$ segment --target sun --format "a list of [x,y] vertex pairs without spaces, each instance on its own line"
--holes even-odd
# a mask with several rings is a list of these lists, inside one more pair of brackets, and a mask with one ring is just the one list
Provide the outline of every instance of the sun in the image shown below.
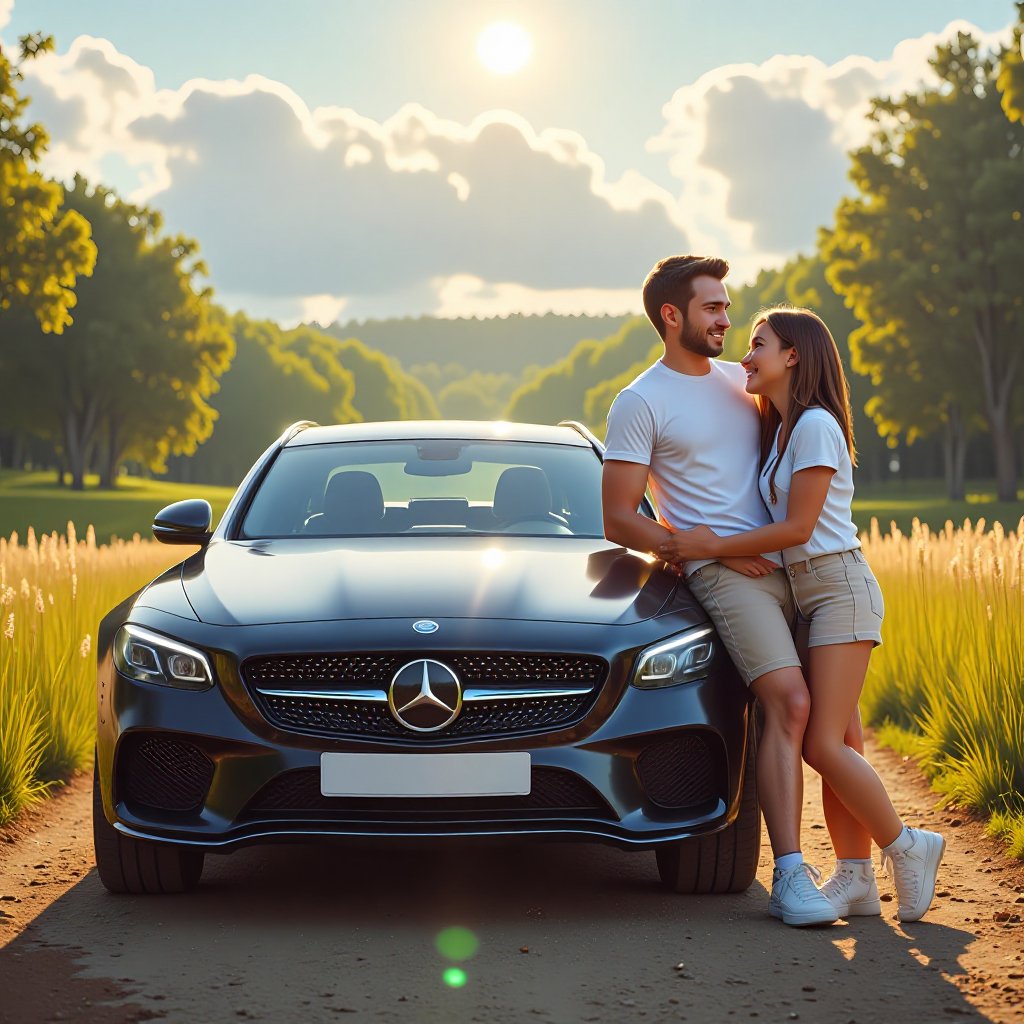
[[519,25],[511,22],[498,22],[490,25],[482,31],[477,40],[476,51],[481,63],[490,71],[496,74],[509,75],[520,71],[528,62],[532,54],[533,45],[529,33]]

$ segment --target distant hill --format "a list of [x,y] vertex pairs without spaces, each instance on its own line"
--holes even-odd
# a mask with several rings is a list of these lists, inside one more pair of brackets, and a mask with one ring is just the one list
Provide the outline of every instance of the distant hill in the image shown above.
[[471,319],[444,319],[429,317],[358,321],[334,324],[321,330],[340,339],[355,338],[397,360],[405,367],[430,363],[441,366],[455,362],[469,371],[519,374],[529,366],[548,366],[569,353],[579,341],[589,338],[601,339],[616,333],[630,317],[534,315],[516,315],[505,318]]

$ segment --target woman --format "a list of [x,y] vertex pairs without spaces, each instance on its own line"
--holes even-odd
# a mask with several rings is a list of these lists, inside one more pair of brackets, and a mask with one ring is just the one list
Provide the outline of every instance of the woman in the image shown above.
[[803,745],[805,760],[822,776],[824,816],[838,860],[822,890],[841,917],[880,914],[880,903],[870,857],[870,840],[877,842],[898,894],[900,921],[917,921],[929,908],[946,842],[937,833],[905,827],[879,778],[864,758],[857,707],[872,648],[881,643],[882,595],[863,556],[851,512],[855,458],[847,384],[836,345],[825,323],[810,310],[778,306],[758,314],[743,364],[747,373],[746,391],[754,395],[761,415],[761,467],[758,484],[773,521],[769,526],[723,538],[704,526],[678,533],[660,549],[667,561],[760,554],[782,550],[799,613],[810,622],[806,674],[812,705]]

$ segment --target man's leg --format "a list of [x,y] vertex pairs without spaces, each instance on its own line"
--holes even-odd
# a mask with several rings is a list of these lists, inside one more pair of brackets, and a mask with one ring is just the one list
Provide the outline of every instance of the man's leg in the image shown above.
[[788,584],[781,571],[751,579],[714,562],[687,577],[691,590],[704,607],[737,668],[763,707],[765,726],[758,753],[758,791],[775,858],[769,913],[787,923],[796,926],[831,923],[838,918],[833,907],[813,884],[813,869],[804,864],[800,846],[800,816],[802,805],[802,744],[809,711],[809,697],[790,629],[792,604]]
[[757,789],[771,845],[775,858],[801,852],[800,826],[803,798],[802,745],[810,708],[809,694],[801,670],[794,667],[785,667],[766,673],[752,682],[751,689],[764,711],[764,728],[759,745],[757,761]]

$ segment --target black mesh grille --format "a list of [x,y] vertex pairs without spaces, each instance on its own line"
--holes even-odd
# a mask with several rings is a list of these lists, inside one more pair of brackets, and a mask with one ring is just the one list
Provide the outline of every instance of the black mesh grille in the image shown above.
[[247,681],[259,687],[320,684],[327,688],[348,684],[357,687],[379,686],[386,688],[397,671],[405,663],[423,657],[439,660],[451,666],[465,686],[491,683],[527,685],[552,683],[596,684],[603,679],[607,666],[603,659],[587,655],[539,654],[508,652],[429,652],[366,653],[338,653],[264,656],[250,659],[243,664],[243,673]]
[[[454,737],[511,735],[565,727],[581,719],[591,708],[608,669],[605,660],[586,655],[442,652],[401,652],[393,654],[340,654],[272,656],[251,659],[242,665],[243,676],[250,686],[254,702],[269,721],[284,730],[331,737],[358,736],[401,737],[428,744]],[[464,687],[487,689],[574,686],[589,686],[588,693],[567,696],[467,701],[453,724],[434,733],[417,733],[402,727],[392,716],[385,701],[373,701],[259,694],[255,688],[289,690],[379,689],[383,696],[399,668],[408,662],[427,655],[452,667]]]
[[719,797],[724,790],[725,776],[725,757],[721,742],[715,738],[699,732],[690,732],[683,735],[664,740],[646,747],[637,759],[637,767],[641,783],[649,800],[660,807],[673,810],[694,807]]
[[156,736],[130,736],[125,739],[118,756],[119,793],[124,802],[164,810],[181,811],[196,809],[204,802],[214,774],[214,765],[204,753],[192,744]]
[[600,795],[586,782],[570,772],[554,768],[534,767],[531,773],[531,793],[525,796],[438,798],[344,798],[323,796],[320,791],[320,773],[318,768],[292,770],[276,777],[256,795],[243,812],[243,819],[321,816],[368,821],[420,821],[433,818],[465,818],[515,815],[582,816],[614,819],[615,815]]

